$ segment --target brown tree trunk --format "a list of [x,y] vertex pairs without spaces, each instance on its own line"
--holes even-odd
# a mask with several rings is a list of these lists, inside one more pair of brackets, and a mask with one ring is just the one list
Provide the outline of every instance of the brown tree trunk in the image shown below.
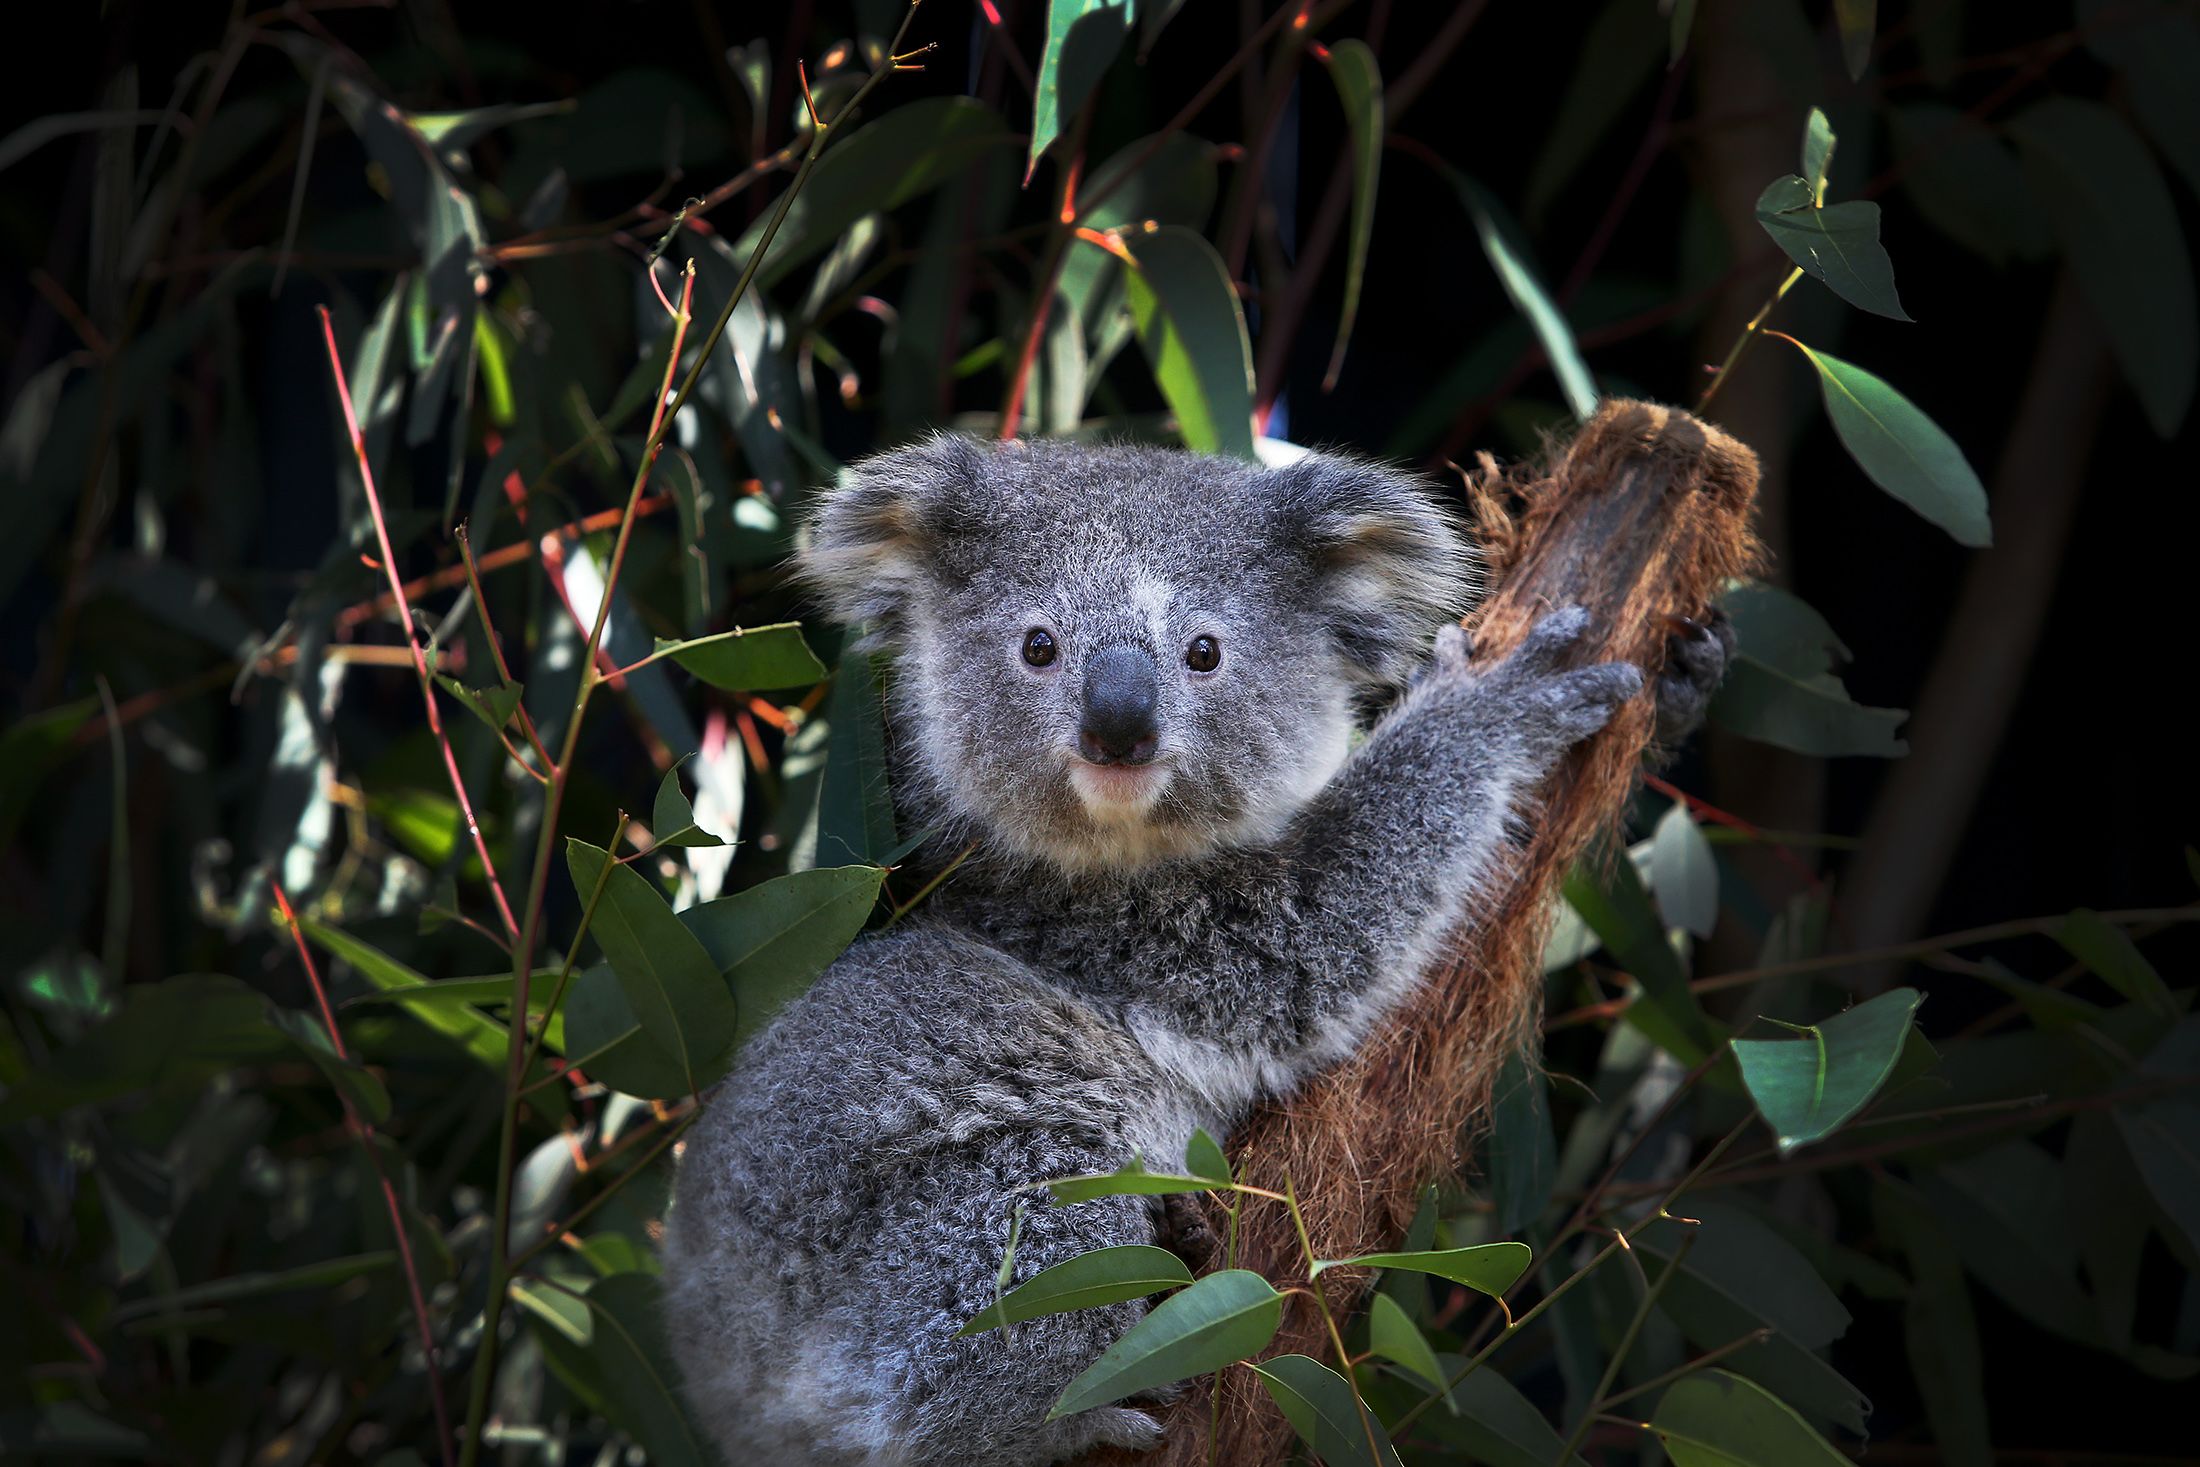
[[[1541,995],[1540,958],[1553,886],[1622,808],[1652,735],[1653,709],[1646,694],[1573,755],[1542,793],[1542,809],[1489,896],[1475,902],[1483,917],[1461,933],[1405,1012],[1360,1055],[1290,1098],[1264,1108],[1232,1138],[1233,1166],[1248,1183],[1296,1188],[1317,1253],[1335,1258],[1397,1245],[1423,1184],[1456,1168],[1462,1143],[1485,1119],[1492,1081],[1508,1055],[1534,1035]],[[1503,657],[1543,613],[1569,603],[1590,607],[1595,627],[1579,652],[1583,662],[1625,658],[1657,671],[1675,615],[1701,615],[1724,579],[1750,569],[1758,553],[1748,520],[1758,472],[1750,450],[1683,412],[1641,402],[1610,401],[1543,473],[1501,482],[1487,466],[1478,490],[1485,548],[1501,583],[1474,617],[1477,661]],[[1242,1467],[1280,1461],[1289,1451],[1289,1429],[1249,1371],[1224,1374],[1220,1461]],[[1304,1278],[1303,1253],[1284,1210],[1255,1200],[1246,1207],[1239,1262],[1277,1282]],[[1188,1467],[1209,1460],[1209,1405],[1203,1390],[1172,1407],[1169,1442],[1157,1455],[1092,1459]],[[1301,1301],[1289,1313],[1271,1351],[1333,1355],[1316,1311]],[[1332,1269],[1320,1281],[1336,1306],[1356,1305],[1365,1280]],[[1502,507],[1509,493],[1521,497],[1516,515]]]

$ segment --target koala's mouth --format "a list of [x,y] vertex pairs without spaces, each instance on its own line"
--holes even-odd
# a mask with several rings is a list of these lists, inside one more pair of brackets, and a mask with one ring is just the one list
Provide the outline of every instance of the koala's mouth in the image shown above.
[[1110,821],[1136,820],[1144,817],[1164,793],[1174,774],[1166,762],[1098,765],[1081,758],[1072,758],[1069,768],[1069,784],[1089,816]]

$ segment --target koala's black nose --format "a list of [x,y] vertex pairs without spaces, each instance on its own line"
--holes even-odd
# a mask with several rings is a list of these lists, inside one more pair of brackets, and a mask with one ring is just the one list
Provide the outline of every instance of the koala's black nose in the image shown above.
[[1158,742],[1158,678],[1153,658],[1140,648],[1113,645],[1096,650],[1087,661],[1083,681],[1079,752],[1092,763],[1142,763],[1153,758]]

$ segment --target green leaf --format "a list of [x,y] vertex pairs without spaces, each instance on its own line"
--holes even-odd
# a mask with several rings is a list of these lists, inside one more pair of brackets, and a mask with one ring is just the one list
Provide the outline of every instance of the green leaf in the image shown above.
[[1872,1187],[1873,1213],[1879,1230],[1905,1252],[1914,1281],[1902,1294],[1904,1337],[1908,1362],[1932,1427],[1933,1439],[1950,1467],[1993,1467],[1979,1334],[1958,1247],[1931,1211],[1907,1186],[1883,1174]]
[[827,709],[828,737],[826,762],[819,795],[816,862],[836,866],[851,863],[879,866],[898,843],[887,761],[879,682],[883,658],[859,652],[844,653],[837,670]]
[[471,689],[450,676],[438,673],[434,675],[437,683],[455,700],[493,731],[502,732],[509,723],[524,696],[524,685],[519,683],[503,683],[479,689]]
[[1509,1054],[1495,1086],[1485,1171],[1499,1231],[1514,1235],[1538,1219],[1548,1205],[1556,1177],[1557,1155],[1550,1113],[1548,1082],[1541,1066],[1516,1052]]
[[728,981],[740,1011],[734,1043],[736,1049],[809,985],[855,940],[875,906],[886,872],[873,866],[820,867],[775,878],[730,896],[697,905],[678,915]]
[[1833,8],[1841,40],[1842,50],[1848,73],[1853,81],[1860,79],[1871,58],[1876,24],[1877,0],[1834,0]]
[[1381,1423],[1357,1396],[1351,1383],[1327,1366],[1304,1355],[1287,1354],[1250,1366],[1299,1436],[1313,1448],[1322,1462],[1332,1467],[1345,1467],[1349,1464],[1395,1464],[1400,1461]]
[[100,707],[99,698],[91,697],[47,709],[11,725],[0,737],[0,846],[12,846],[16,830],[34,798],[46,788],[46,774],[69,754],[75,733]]
[[282,1271],[245,1272],[151,1297],[126,1301],[116,1307],[113,1317],[118,1320],[158,1311],[167,1312],[216,1306],[304,1290],[324,1290],[358,1277],[394,1266],[399,1261],[395,1250],[383,1250],[329,1259]]
[[1599,400],[1595,385],[1563,313],[1541,283],[1533,267],[1526,240],[1495,199],[1472,180],[1445,165],[1441,170],[1451,181],[1474,226],[1481,248],[1514,306],[1535,333],[1575,417],[1585,422],[1595,411]]
[[1677,1467],[1832,1467],[1849,1461],[1807,1425],[1793,1409],[1751,1381],[1722,1370],[1708,1370],[1682,1379],[1667,1390],[1649,1423]]
[[1966,546],[1983,547],[1992,543],[1985,491],[1956,443],[1916,407],[1881,378],[1854,365],[1786,338],[1806,355],[1819,374],[1826,410],[1841,441],[1871,480]]
[[1034,1318],[1142,1298],[1194,1282],[1189,1269],[1176,1254],[1152,1245],[1126,1245],[1095,1250],[1044,1269],[982,1311],[958,1332],[969,1335]]
[[677,1388],[681,1373],[678,1360],[668,1346],[662,1321],[662,1288],[658,1277],[644,1273],[623,1273],[596,1280],[585,1293],[588,1324],[585,1344],[576,1341],[562,1323],[537,1334],[547,1359],[560,1376],[596,1408],[640,1443],[653,1467],[714,1467],[720,1460],[685,1416]]
[[1632,862],[1622,856],[1608,859],[1590,858],[1570,872],[1561,887],[1566,901],[1640,985],[1643,999],[1629,1007],[1629,1021],[1687,1065],[1696,1063],[1711,1051],[1712,1028],[1698,1003]]
[[1258,1274],[1234,1268],[1207,1275],[1167,1300],[1142,1319],[1064,1390],[1046,1416],[1050,1421],[1222,1367],[1260,1351],[1273,1336],[1280,1320],[1283,1296]]
[[1506,1241],[1448,1250],[1381,1252],[1340,1259],[1315,1261],[1310,1271],[1315,1276],[1330,1268],[1344,1266],[1403,1270],[1440,1277],[1495,1298],[1501,1297],[1523,1274],[1532,1258],[1532,1250],[1524,1243]]
[[1808,115],[1801,151],[1801,175],[1810,190],[1813,203],[1822,202],[1836,142],[1830,123],[1822,109],[1813,106]]
[[1700,938],[1708,938],[1719,914],[1718,869],[1709,844],[1684,802],[1676,801],[1659,820],[1653,833],[1651,890],[1666,925],[1681,928]]
[[720,847],[728,844],[724,839],[696,825],[692,805],[680,786],[679,769],[692,755],[687,755],[667,770],[653,799],[651,829],[657,846],[694,847]]
[[1443,1402],[1450,1414],[1457,1415],[1458,1407],[1448,1390],[1445,1374],[1425,1336],[1401,1306],[1389,1294],[1378,1292],[1372,1296],[1369,1318],[1369,1348],[1376,1355],[1391,1361],[1435,1391],[1442,1393]]
[[[313,943],[332,955],[344,960],[378,989],[387,992],[433,986],[427,978],[355,936],[308,916],[300,915],[300,927]],[[411,1011],[421,1022],[459,1044],[492,1072],[501,1078],[508,1061],[509,1032],[505,1024],[469,1006],[414,1007]],[[566,1111],[565,1097],[556,1086],[532,1091],[527,1099],[557,1117]],[[539,1066],[529,1078],[530,1082],[545,1073]]]
[[1806,1037],[1786,1040],[1736,1040],[1731,1043],[1747,1089],[1776,1134],[1782,1155],[1829,1135],[1861,1110],[1893,1071],[1922,995],[1913,989],[1895,989],[1804,1030]]
[[2140,1004],[2167,1022],[2174,1023],[2183,1011],[2166,983],[2125,931],[2106,922],[2094,911],[2082,908],[2069,913],[2060,926],[2055,938],[2067,951],[2126,998]]
[[1359,307],[1372,232],[1385,131],[1383,84],[1379,64],[1373,50],[1361,39],[1349,38],[1334,45],[1328,52],[1328,71],[1337,89],[1350,135],[1352,167],[1352,193],[1343,299],[1337,337],[1324,380],[1333,387],[1341,370]]
[[[862,216],[893,210],[959,174],[980,155],[1016,141],[1000,116],[982,103],[967,97],[931,97],[896,105],[886,114],[855,129],[851,136],[829,145],[791,206],[754,283],[767,290],[809,257],[838,243]],[[731,258],[745,266],[760,240],[773,210],[766,208],[731,246]],[[836,120],[835,131],[850,125]]]
[[[1498,1370],[1478,1368],[1467,1374],[1449,1394],[1448,1402],[1454,1409],[1454,1420],[1430,1417],[1417,1424],[1417,1429],[1463,1447],[1469,1460],[1481,1467],[1550,1467],[1559,1462],[1563,1444],[1539,1407],[1529,1400]],[[1437,1360],[1447,1379],[1458,1375],[1465,1364],[1464,1358],[1444,1352]],[[1578,1454],[1567,1460],[1567,1467],[1577,1467],[1584,1460]]]
[[1252,355],[1243,314],[1221,257],[1205,239],[1189,228],[1167,225],[1149,232],[1125,233],[1121,242],[1134,268],[1127,272],[1126,287],[1138,337],[1187,447],[1197,451],[1253,458],[1252,408],[1253,384]]
[[[648,881],[629,867],[613,863],[589,932],[608,960],[638,1023],[653,1045],[680,1064],[692,1091],[698,1091],[715,1078],[711,1067],[733,1042],[738,1017],[735,1002],[715,963]],[[610,857],[602,849],[568,837],[566,860],[576,890],[585,903]]]
[[1879,243],[1880,212],[1876,203],[1853,201],[1819,207],[1810,181],[1790,174],[1767,187],[1755,206],[1759,224],[1797,265],[1857,308],[1897,320],[1910,321],[1897,296],[1890,257]]
[[1941,232],[1995,265],[2013,257],[2029,259],[2045,254],[2051,243],[2047,222],[2036,205],[2017,159],[1993,129],[1969,114],[1947,104],[1927,101],[1893,106],[1887,114],[1907,196],[1921,214]]
[[1900,758],[1908,748],[1895,733],[1909,716],[1906,710],[1877,708],[1855,703],[1837,677],[1828,673],[1806,678],[1787,673],[1743,655],[1733,661],[1712,706],[1712,715],[1723,728],[1755,740],[1818,757],[1857,755]]
[[1190,1175],[1210,1179],[1220,1186],[1229,1186],[1232,1181],[1232,1174],[1227,1159],[1220,1146],[1203,1128],[1195,1128],[1186,1150],[1186,1170]]
[[119,1013],[87,1029],[78,1041],[57,1052],[0,1097],[0,1122],[57,1115],[77,1105],[199,1089],[210,1077],[242,1064],[260,1062],[292,1053],[292,1041],[271,1026],[266,998],[234,978],[220,975],[180,975],[157,983],[126,986]]
[[1047,1180],[1033,1185],[1046,1187],[1058,1206],[1114,1195],[1161,1195],[1215,1190],[1218,1183],[1209,1177],[1150,1172],[1140,1158],[1134,1157],[1130,1162],[1114,1171]]
[[[642,1029],[610,963],[598,963],[574,977],[562,1008],[565,1053],[570,1066],[624,1094],[647,1099],[678,1100],[695,1093],[692,1082],[704,1077],[692,1076],[684,1060],[657,1046]],[[713,1078],[731,1063],[735,1046],[729,1048],[707,1067]]]
[[826,669],[804,641],[797,621],[752,628],[743,628],[685,641],[661,640],[656,643],[654,656],[668,656],[710,686],[741,691],[765,691],[812,686],[824,678]]
[[2036,104],[2011,122],[2025,172],[2075,272],[2081,290],[2101,320],[2114,353],[2157,434],[2171,438],[2183,423],[2193,395],[2200,349],[2200,308],[2196,302],[2191,260],[2173,199],[2150,153],[2122,119],[2101,103],[2058,95]]
[[1033,120],[1025,174],[1027,183],[1041,156],[1081,108],[1116,55],[1131,26],[1135,9],[1134,0],[1048,0],[1046,31],[1036,78]]

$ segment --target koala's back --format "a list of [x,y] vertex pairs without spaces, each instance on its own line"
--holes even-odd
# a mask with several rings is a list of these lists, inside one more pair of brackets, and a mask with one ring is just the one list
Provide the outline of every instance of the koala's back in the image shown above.
[[[1140,1314],[1132,1303],[955,1339],[956,1330],[988,1304],[1016,1198],[1029,1201],[1017,1244],[1016,1280],[1090,1248],[1151,1240],[1151,1216],[1143,1199],[1113,1198],[1059,1208],[1017,1188],[1040,1178],[1114,1168],[1136,1149],[1165,1160],[1179,1154],[1193,1117],[1166,1079],[1118,1023],[1041,982],[1016,960],[954,929],[918,925],[858,943],[751,1045],[685,1146],[665,1250],[667,1310],[696,1415],[734,1461],[834,1464],[1029,1461],[1051,1431],[1064,1455],[1104,1438],[1136,1446],[1144,1418],[1095,1412],[1044,1428],[1040,1420],[1079,1362],[1089,1363]],[[986,1419],[965,1418],[983,1400]]]

